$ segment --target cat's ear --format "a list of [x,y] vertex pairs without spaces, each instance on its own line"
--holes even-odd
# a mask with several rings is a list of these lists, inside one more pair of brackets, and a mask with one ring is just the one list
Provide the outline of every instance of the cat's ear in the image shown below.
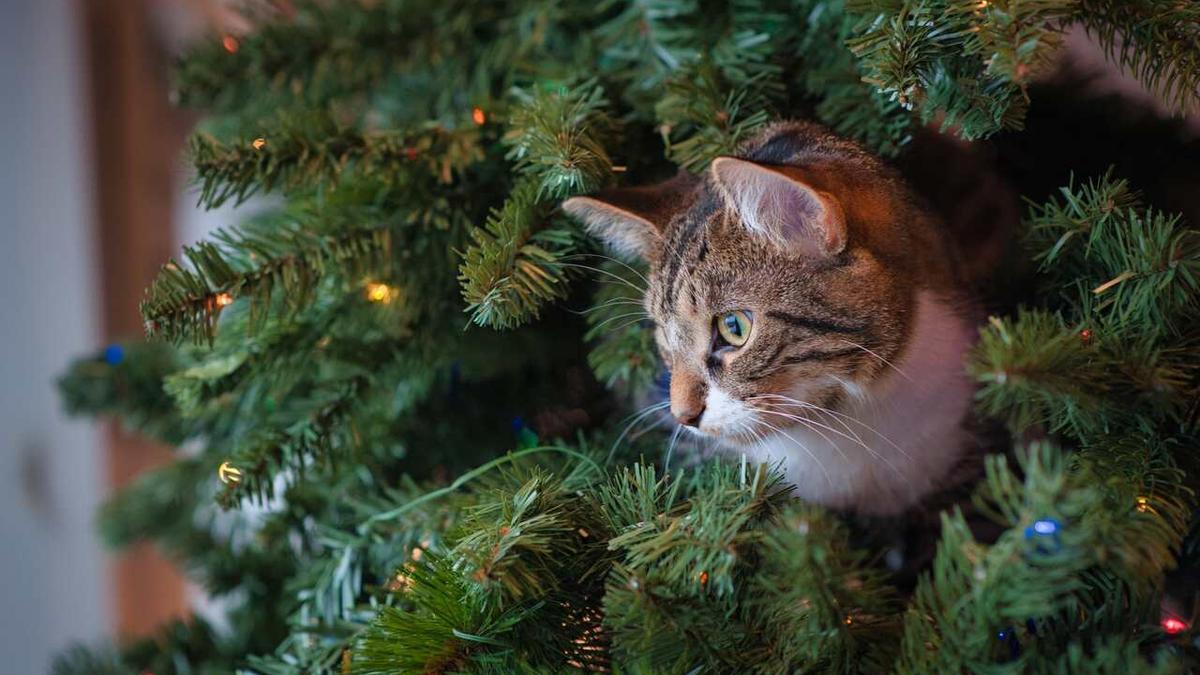
[[752,234],[763,237],[786,250],[819,256],[835,255],[844,249],[847,235],[844,211],[836,198],[774,168],[731,157],[719,157],[712,162],[711,170],[714,181],[728,205],[738,213],[743,224]]
[[582,222],[588,231],[602,240],[621,255],[649,261],[656,257],[661,246],[663,232],[675,212],[687,207],[686,197],[700,179],[682,170],[672,179],[652,186],[613,189],[589,196],[572,197],[563,202],[562,207],[565,212]]

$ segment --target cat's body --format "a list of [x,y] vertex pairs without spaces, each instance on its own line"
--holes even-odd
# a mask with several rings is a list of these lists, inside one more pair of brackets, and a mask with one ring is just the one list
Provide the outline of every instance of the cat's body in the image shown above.
[[660,351],[672,374],[671,411],[684,426],[752,459],[781,463],[801,498],[867,515],[899,514],[942,486],[975,443],[965,428],[973,391],[962,360],[976,338],[980,309],[968,290],[973,284],[957,238],[915,197],[893,171],[855,145],[808,123],[782,123],[769,128],[733,158],[718,158],[704,178],[679,177],[662,185],[569,200],[564,207],[619,250],[644,257],[651,266],[645,306],[656,323]]

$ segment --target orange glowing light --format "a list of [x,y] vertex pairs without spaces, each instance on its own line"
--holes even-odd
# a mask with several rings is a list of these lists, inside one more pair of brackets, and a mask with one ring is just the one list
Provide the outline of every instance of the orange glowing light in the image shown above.
[[237,52],[240,46],[238,40],[231,35],[225,35],[222,40],[222,45],[227,52],[232,54]]
[[398,571],[388,582],[386,586],[388,590],[393,592],[406,590],[411,584],[411,578],[402,571]]
[[215,302],[218,307],[224,307],[232,304],[234,300],[232,296],[228,293],[220,293],[215,297]]
[[1147,497],[1141,496],[1136,498],[1136,510],[1143,513],[1153,512],[1153,507],[1150,505]]
[[366,285],[366,296],[369,301],[379,303],[388,303],[393,299],[395,292],[391,287],[383,283],[372,282]]
[[482,108],[478,107],[474,107],[472,111],[472,118],[475,124],[479,125],[483,125],[486,121],[486,117],[485,113]]
[[699,576],[699,581],[701,585],[706,585],[709,577],[708,573],[706,571],[702,571]]
[[260,137],[253,140],[252,147],[256,150],[260,150],[268,144],[265,138]]

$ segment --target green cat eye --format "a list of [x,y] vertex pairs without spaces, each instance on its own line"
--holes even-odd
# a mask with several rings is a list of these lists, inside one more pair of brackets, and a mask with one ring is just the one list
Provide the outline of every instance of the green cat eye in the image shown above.
[[745,344],[749,337],[752,325],[752,321],[748,312],[737,310],[715,317],[717,331],[719,336],[728,344],[735,347],[739,347]]

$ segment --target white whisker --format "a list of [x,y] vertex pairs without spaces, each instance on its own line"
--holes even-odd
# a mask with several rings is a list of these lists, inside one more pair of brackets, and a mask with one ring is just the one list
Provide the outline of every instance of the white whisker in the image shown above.
[[601,268],[575,263],[571,263],[561,262],[560,265],[564,267],[577,268],[596,273],[605,275],[627,286],[640,294],[646,293],[646,288],[638,286],[627,279],[610,271]]
[[[630,317],[637,317],[634,321],[624,324],[622,328],[649,318],[644,311],[642,312],[634,312],[617,315],[606,319],[591,327],[590,330],[598,330],[602,327],[608,324],[621,319],[626,319]],[[613,332],[618,329],[611,329],[605,332]]]
[[[762,412],[783,417],[786,419],[791,419],[807,427],[820,435],[824,438],[840,452],[840,448],[815,427],[819,426],[850,440],[854,440],[849,436],[812,420],[790,414],[773,411],[763,410]],[[875,458],[883,463],[899,476],[903,476],[902,472],[889,460],[877,451],[866,444],[859,441],[859,445]]]
[[[849,461],[848,457],[839,445],[827,435],[819,429],[823,428],[851,440],[855,439],[843,433],[837,431],[826,425],[820,424],[799,416],[788,413],[766,409],[758,408],[757,410],[762,413],[775,415],[803,425],[822,437],[844,460]],[[869,447],[864,444],[861,445],[869,451],[871,451]]]
[[678,425],[672,435],[666,454],[663,467],[664,471],[664,474],[669,473],[672,454],[677,441],[683,429],[683,425]]
[[648,320],[648,316],[643,318],[633,319],[613,328],[608,329],[604,334],[609,334],[616,333],[644,321]]
[[579,313],[585,315],[591,313],[610,307],[621,305],[632,305],[644,308],[644,303],[640,300],[623,297],[619,297],[610,299],[602,303],[593,306]]
[[648,406],[630,416],[634,418],[623,430],[611,447],[606,462],[611,462],[613,456],[617,448],[632,428],[643,419],[655,412],[660,411],[670,406],[670,401],[665,401]]
[[[780,396],[780,400],[770,400],[769,405],[777,407],[810,409],[819,412],[829,413],[834,416],[834,421],[840,424],[845,431],[853,436],[853,440],[860,444],[864,443],[860,435],[856,432],[843,420],[835,416],[840,415],[846,417],[850,417],[816,405],[803,402],[787,397]],[[769,394],[767,395],[753,396],[747,399],[747,402],[764,400],[771,396],[778,396]]]
[[846,339],[840,337],[840,341],[844,342],[867,353],[894,370],[907,380],[912,381],[910,377],[891,362],[877,353],[864,346]]
[[889,437],[872,426],[853,416],[808,402],[800,401],[791,397],[778,394],[765,394],[758,396],[767,397],[773,397],[784,401],[784,403],[777,402],[772,404],[788,407],[799,407],[819,411],[856,424],[885,442],[910,461],[912,457],[900,446]]
[[625,262],[615,258],[601,254],[593,254],[581,253],[576,255],[567,256],[563,259],[570,259],[578,257],[596,257],[601,259],[610,261],[622,266],[635,274],[649,287],[649,280],[638,270]]
[[751,418],[755,423],[763,425],[789,439],[794,444],[801,448],[818,466],[822,472],[828,484],[832,487],[833,483],[831,477],[821,461],[805,445],[783,430],[763,420],[759,419]]

